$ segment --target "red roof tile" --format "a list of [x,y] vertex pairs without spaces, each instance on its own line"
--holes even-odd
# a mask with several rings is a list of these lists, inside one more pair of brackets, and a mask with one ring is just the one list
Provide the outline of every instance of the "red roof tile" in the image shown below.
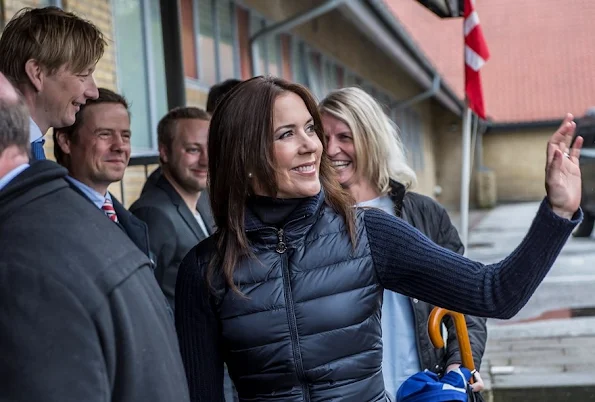
[[[568,110],[577,116],[582,116],[587,108],[595,105],[595,0],[476,0],[476,7],[491,55],[490,59],[481,71],[488,118],[498,122],[534,121],[560,119]],[[442,20],[414,0],[384,0],[389,7],[450,85],[462,98],[464,81],[462,18]]]

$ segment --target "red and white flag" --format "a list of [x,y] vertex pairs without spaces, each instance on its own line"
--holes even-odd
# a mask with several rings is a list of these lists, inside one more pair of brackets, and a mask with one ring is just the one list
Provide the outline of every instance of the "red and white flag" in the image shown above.
[[486,118],[480,74],[480,70],[490,56],[486,41],[482,32],[478,15],[474,8],[475,4],[475,0],[465,0],[464,7],[464,30],[465,52],[465,91],[469,107],[482,119]]

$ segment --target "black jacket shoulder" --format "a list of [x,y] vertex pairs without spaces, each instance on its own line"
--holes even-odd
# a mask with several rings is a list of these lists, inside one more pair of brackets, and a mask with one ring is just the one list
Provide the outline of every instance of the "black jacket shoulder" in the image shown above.
[[187,386],[171,316],[165,300],[154,279],[149,260],[120,229],[97,208],[73,190],[65,180],[66,170],[50,161],[40,161],[33,164],[0,191],[0,306],[0,326],[8,331],[9,344],[0,345],[5,365],[2,369],[12,380],[3,385],[2,395],[11,400],[42,400],[50,402],[89,401],[129,402],[147,400],[163,402],[188,400]]

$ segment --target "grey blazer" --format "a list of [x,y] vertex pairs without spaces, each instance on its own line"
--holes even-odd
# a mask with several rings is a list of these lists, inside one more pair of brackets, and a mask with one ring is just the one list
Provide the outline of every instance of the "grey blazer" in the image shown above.
[[197,208],[208,230],[208,236],[204,233],[194,216],[175,189],[163,174],[148,179],[138,200],[132,204],[129,210],[147,224],[151,251],[155,259],[155,276],[173,310],[174,306],[175,286],[179,265],[190,249],[214,232],[214,223],[207,196],[205,200],[199,200]]

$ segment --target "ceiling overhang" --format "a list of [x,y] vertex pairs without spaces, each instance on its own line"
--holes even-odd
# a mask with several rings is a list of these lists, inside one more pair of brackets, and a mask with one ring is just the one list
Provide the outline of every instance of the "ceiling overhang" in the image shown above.
[[463,15],[464,4],[464,0],[416,0],[421,4],[438,16],[442,18],[454,18],[459,17]]

